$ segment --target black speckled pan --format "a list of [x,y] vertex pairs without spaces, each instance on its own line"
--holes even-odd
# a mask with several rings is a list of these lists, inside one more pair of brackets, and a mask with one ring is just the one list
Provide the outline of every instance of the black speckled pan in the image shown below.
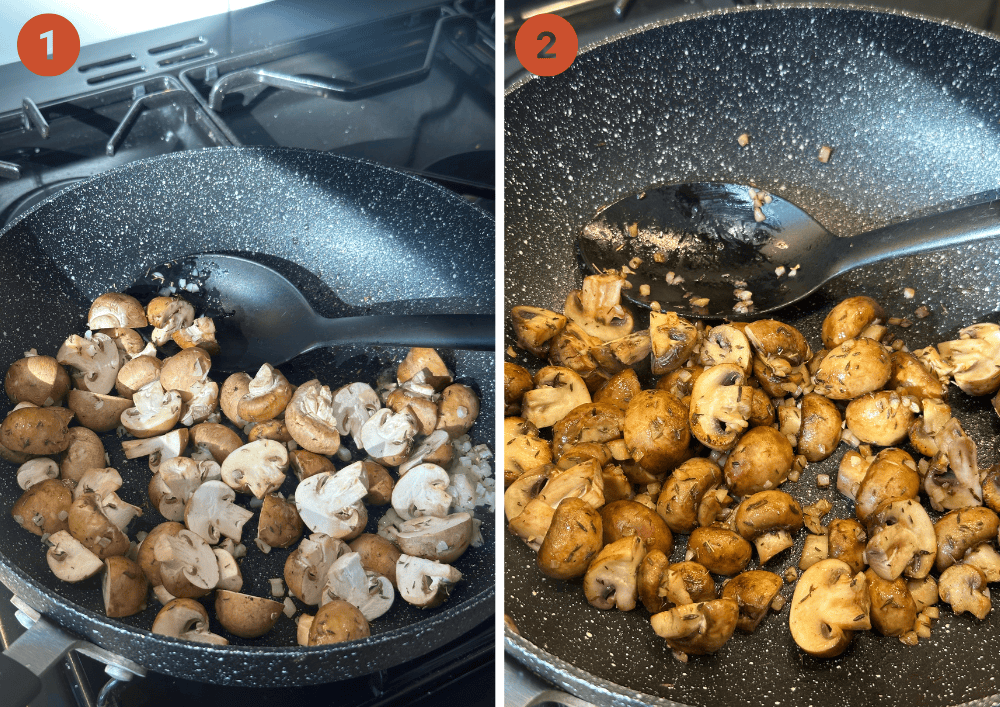
[[[30,348],[53,355],[66,335],[84,332],[89,303],[102,292],[127,288],[154,266],[192,253],[228,252],[270,264],[298,285],[317,312],[329,317],[372,313],[493,312],[494,222],[490,216],[442,188],[370,163],[316,152],[250,148],[219,148],[137,162],[98,177],[39,206],[0,236],[0,364],[4,368]],[[442,608],[421,612],[398,598],[389,613],[373,622],[370,639],[317,648],[297,647],[294,623],[283,616],[270,634],[250,641],[227,635],[234,645],[215,647],[155,636],[148,632],[159,606],[152,597],[147,611],[120,621],[104,617],[98,578],[74,586],[61,582],[48,571],[43,544],[14,523],[9,510],[19,494],[12,464],[0,464],[0,580],[26,602],[66,629],[155,671],[189,679],[245,686],[287,686],[319,683],[361,675],[409,660],[452,640],[491,614],[494,602],[494,514],[479,508],[486,545],[468,550],[455,564],[464,576]],[[302,355],[280,368],[295,385],[316,377],[333,388],[357,380],[374,383],[378,373],[400,361],[406,349],[342,347]],[[493,353],[448,351],[441,353],[462,381],[477,388],[482,398],[481,415],[472,433],[475,441],[492,443],[495,367]],[[145,460],[126,461],[114,432],[103,436],[104,445],[125,483],[120,496],[143,507],[144,515],[128,527],[131,536],[163,521],[149,505],[146,490],[151,475]],[[262,554],[254,545],[256,517],[243,528],[248,554],[242,565],[245,592],[267,597],[270,577],[282,577],[288,549]],[[373,533],[381,510],[372,507],[368,531]],[[296,481],[291,473],[281,491],[292,494]]]
[[[569,290],[578,287],[583,274],[575,247],[576,234],[600,207],[653,184],[714,181],[755,185],[795,202],[837,235],[845,237],[961,198],[1000,188],[1000,44],[994,37],[911,15],[866,11],[846,6],[761,7],[697,16],[649,28],[590,49],[559,77],[527,80],[511,88],[505,100],[505,309],[522,303],[560,309]],[[548,580],[536,570],[533,553],[509,532],[505,540],[505,609],[521,632],[507,635],[506,649],[535,671],[580,696],[601,704],[782,705],[995,705],[1000,688],[1000,609],[981,622],[943,608],[931,638],[912,648],[870,632],[857,635],[847,652],[835,660],[815,660],[799,651],[788,634],[788,609],[769,616],[754,635],[737,635],[716,654],[680,663],[650,628],[648,611],[602,612],[586,604],[580,584]],[[952,337],[962,325],[995,317],[1000,303],[1000,242],[915,257],[854,271],[776,316],[798,326],[817,349],[821,319],[837,300],[863,293],[878,299],[892,316],[909,317],[915,324],[897,333],[913,349]],[[950,403],[977,445],[981,467],[1000,461],[996,443],[1000,422],[986,398],[973,399],[953,388]],[[830,460],[807,467],[799,482],[784,486],[805,502],[823,496],[834,502],[836,517],[853,517],[853,508],[832,489],[817,490],[816,474],[835,474],[844,446]],[[778,573],[798,562],[801,542],[766,565]],[[816,160],[821,145],[834,147],[829,164]],[[739,148],[736,137],[745,132],[751,136],[749,147]],[[925,320],[913,317],[920,304],[932,311]],[[916,299],[903,298],[904,287],[915,288]],[[686,538],[680,537],[676,553],[682,556]]]

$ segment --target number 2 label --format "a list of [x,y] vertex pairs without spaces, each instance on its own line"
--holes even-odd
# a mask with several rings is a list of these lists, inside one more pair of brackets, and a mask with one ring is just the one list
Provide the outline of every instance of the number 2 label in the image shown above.
[[563,72],[573,63],[578,52],[578,36],[570,23],[561,16],[553,14],[540,14],[527,19],[519,29],[515,38],[515,51],[519,60],[526,70],[538,76],[553,76]]

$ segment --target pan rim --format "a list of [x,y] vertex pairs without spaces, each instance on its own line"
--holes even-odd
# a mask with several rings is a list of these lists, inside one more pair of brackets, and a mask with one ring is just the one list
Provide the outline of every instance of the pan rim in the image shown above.
[[[377,648],[412,636],[415,627],[424,639],[418,647],[412,647],[405,661],[393,660],[391,651],[386,651],[387,661],[367,660],[365,672],[340,676],[333,679],[345,679],[388,668],[437,649],[485,620],[494,613],[496,590],[495,580],[483,590],[457,603],[450,603],[414,622],[350,642],[321,646],[225,645],[202,644],[164,636],[106,617],[102,613],[85,608],[43,585],[26,573],[0,547],[0,583],[64,631],[158,672],[173,674],[161,661],[146,662],[143,656],[125,655],[121,647],[108,640],[111,635],[141,641],[161,654],[194,651],[199,659],[232,659],[236,656],[272,657],[278,659],[321,657],[328,660],[366,650],[381,654]],[[316,162],[363,166],[381,176],[411,180],[431,189],[424,197],[444,198],[447,206],[462,209],[471,220],[494,232],[495,216],[433,181],[365,159],[314,150],[261,146],[217,146],[175,152],[137,160],[102,172],[45,199],[14,219],[0,231],[0,245],[23,222],[53,202],[76,191],[161,163],[204,158],[206,153],[234,156],[244,159],[272,155],[293,155]],[[297,684],[310,684],[317,681],[299,679]],[[447,630],[451,625],[461,626],[459,631]],[[221,673],[226,671],[226,662],[221,662]],[[222,679],[213,682],[240,684]],[[238,677],[234,670],[229,675]]]
[[[897,8],[876,7],[853,3],[822,2],[781,2],[764,5],[746,5],[698,12],[651,22],[628,29],[587,45],[579,49],[577,58],[604,46],[645,32],[675,24],[744,13],[760,13],[793,9],[810,10],[828,10],[836,12],[859,12],[870,15],[885,15],[901,17],[969,32],[993,41],[1000,42],[1000,36],[967,24],[944,18],[936,18],[925,14]],[[504,100],[529,83],[547,78],[536,76],[528,73],[504,89]]]

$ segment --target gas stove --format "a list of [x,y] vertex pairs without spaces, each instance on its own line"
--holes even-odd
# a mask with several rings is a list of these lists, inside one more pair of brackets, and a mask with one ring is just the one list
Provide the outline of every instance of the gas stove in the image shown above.
[[[44,200],[95,175],[136,160],[179,151],[233,145],[266,145],[326,151],[370,160],[435,181],[490,212],[494,207],[494,3],[472,0],[443,3],[426,0],[360,3],[337,0],[277,0],[258,6],[85,46],[76,65],[63,76],[40,79],[14,64],[0,67],[0,230]],[[43,676],[43,691],[33,704],[91,707],[96,704],[149,705],[185,702],[196,704],[329,704],[333,695],[339,705],[436,704],[451,700],[476,705],[494,704],[494,628],[492,618],[445,647],[394,668],[336,684],[277,690],[221,687],[149,673],[143,679],[109,683],[104,664],[74,653]],[[7,589],[0,585],[0,651],[22,634]]]

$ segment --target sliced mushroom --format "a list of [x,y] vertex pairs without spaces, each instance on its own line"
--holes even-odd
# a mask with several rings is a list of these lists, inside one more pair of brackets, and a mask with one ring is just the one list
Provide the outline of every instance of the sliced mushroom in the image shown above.
[[479,413],[479,399],[475,392],[467,386],[457,383],[449,386],[442,391],[442,396],[439,402],[439,414],[436,428],[446,430],[453,440],[466,434],[473,425]]
[[47,479],[55,479],[59,478],[59,465],[51,459],[47,458],[35,458],[27,461],[18,468],[16,477],[18,486],[23,490],[27,490],[33,486]]
[[870,618],[872,626],[881,634],[889,636],[901,636],[913,629],[917,614],[917,608],[904,579],[887,580],[879,576],[871,567],[865,572],[867,587],[870,599]]
[[468,513],[457,513],[441,518],[431,516],[415,518],[406,521],[398,526],[396,543],[401,551],[405,554],[450,564],[463,554],[471,541],[473,527],[472,516]]
[[160,436],[143,439],[126,441],[122,442],[122,447],[127,459],[132,459],[148,455],[150,469],[155,472],[164,460],[180,456],[186,450],[189,434],[187,428],[179,428]]
[[793,639],[802,650],[814,656],[827,658],[839,655],[846,649],[856,630],[866,630],[872,628],[869,615],[870,599],[864,574],[852,574],[851,569],[846,563],[835,559],[825,559],[807,569],[798,580],[792,599],[789,617],[789,626]]
[[162,580],[159,570],[160,563],[155,559],[154,547],[159,536],[164,534],[175,535],[186,528],[180,523],[168,521],[155,526],[142,541],[139,546],[137,554],[137,561],[150,583],[154,587],[162,585]]
[[218,409],[219,385],[213,381],[205,381],[193,384],[190,389],[191,398],[183,402],[179,423],[189,427],[205,421]]
[[214,589],[220,580],[218,561],[211,547],[201,536],[189,530],[181,530],[175,535],[164,533],[158,537],[153,549],[155,560],[159,562],[160,576],[164,587],[172,596],[180,598],[198,598],[206,595]]
[[69,409],[73,411],[78,422],[85,427],[97,433],[109,432],[119,426],[122,413],[133,406],[132,399],[93,393],[77,389],[69,390],[66,401]]
[[864,556],[867,540],[867,535],[865,529],[858,521],[851,519],[834,519],[827,525],[828,553],[830,558],[840,560],[846,563],[854,574],[864,571],[865,561]]
[[105,566],[102,560],[71,535],[67,530],[61,530],[51,534],[49,538],[50,546],[46,554],[47,563],[52,572],[61,580],[72,583],[78,582],[94,576]]
[[244,638],[257,638],[269,632],[281,616],[284,607],[282,603],[269,599],[222,589],[217,591],[214,605],[216,617],[225,629],[234,635]]
[[599,609],[611,609],[616,608],[622,611],[630,611],[635,608],[637,597],[637,582],[638,568],[645,554],[645,548],[640,538],[634,536],[623,538],[604,546],[588,567],[584,577],[584,592],[588,602]]
[[357,462],[333,474],[326,472],[314,475],[304,480],[296,487],[295,504],[302,522],[314,532],[321,533],[340,539],[351,539],[362,533],[368,517],[362,500],[368,492],[368,480],[362,464]]
[[[269,364],[265,363],[261,367],[253,379],[249,382],[247,393],[237,402],[237,413],[239,417],[249,422],[260,422],[276,417],[285,410],[293,395],[292,387],[282,373]],[[316,387],[322,387],[315,381]]]
[[118,371],[122,363],[119,352],[113,341],[107,335],[98,333],[88,339],[77,335],[71,335],[61,346],[56,357],[57,362],[74,368],[73,379],[77,387],[83,390],[98,394],[108,394],[114,387]]
[[342,387],[333,393],[332,404],[332,415],[336,423],[337,432],[341,435],[351,435],[356,447],[360,450],[364,449],[361,437],[361,431],[364,425],[381,407],[381,403],[376,393],[369,385],[359,382],[354,382]]
[[4,379],[4,388],[11,401],[17,403],[28,401],[38,406],[49,406],[59,404],[70,388],[71,380],[69,375],[56,359],[50,356],[28,356],[17,360],[9,367]]
[[69,447],[70,439],[67,425],[68,420],[63,412],[65,408],[47,407],[49,408],[28,407],[11,411],[0,425],[0,444],[10,450],[31,455],[48,455],[60,453]]
[[902,450],[891,448],[880,451],[867,469],[857,491],[855,512],[860,520],[865,522],[878,506],[887,501],[894,499],[912,499],[918,496],[920,480],[911,456]]
[[195,447],[192,457],[199,454],[208,454],[217,463],[221,465],[230,454],[244,444],[237,433],[222,424],[209,422],[202,422],[191,427],[190,434],[190,440]]
[[550,525],[538,552],[538,564],[543,574],[558,579],[569,579],[583,576],[591,561],[603,546],[603,528],[600,514],[588,504],[579,498],[568,498],[561,501],[555,509]]
[[155,297],[147,306],[146,312],[148,321],[154,328],[151,334],[151,341],[158,346],[162,346],[171,340],[174,332],[191,325],[194,319],[194,309],[190,303],[178,297]]
[[447,490],[450,480],[448,473],[442,468],[432,464],[422,464],[411,469],[406,475],[399,479],[392,492],[392,506],[401,517],[405,520],[423,516],[434,516],[443,518],[447,515],[453,499]]
[[839,411],[833,403],[823,396],[815,393],[808,393],[802,397],[800,405],[800,428],[798,432],[796,449],[798,453],[804,455],[809,462],[818,462],[831,456],[840,442],[842,425],[842,419]]
[[329,568],[337,558],[350,551],[347,545],[342,541],[320,533],[315,533],[303,539],[295,551],[289,554],[284,566],[284,577],[285,583],[291,593],[306,604],[316,605],[320,603]]
[[176,457],[162,462],[157,472],[150,480],[148,491],[150,501],[167,520],[182,521],[186,504],[197,488],[205,481],[220,478],[220,467],[214,462],[198,462],[186,457]]
[[891,446],[902,442],[907,436],[908,431],[916,416],[908,401],[895,391],[883,390],[863,395],[851,401],[847,406],[845,413],[846,427],[862,442],[882,446]]
[[236,493],[222,481],[211,480],[202,482],[194,491],[187,502],[184,511],[184,521],[188,528],[206,541],[213,544],[218,543],[222,536],[231,538],[236,542],[240,542],[244,524],[253,516],[253,512],[235,505]]
[[364,638],[370,635],[370,626],[358,608],[348,602],[341,600],[333,600],[321,606],[316,615],[309,621],[308,636],[307,642],[309,646],[325,645]]
[[946,568],[941,574],[938,584],[939,595],[942,601],[949,604],[955,613],[959,614],[967,612],[981,620],[985,618],[991,609],[990,592],[984,575],[979,569],[971,565],[959,564]]
[[231,423],[242,429],[249,422],[238,415],[238,402],[248,393],[251,377],[243,372],[231,374],[224,382],[220,392],[219,402],[224,414]]
[[535,376],[535,389],[525,393],[522,402],[522,417],[539,429],[552,426],[572,410],[580,405],[591,402],[591,396],[586,384],[581,376],[569,368],[558,366],[548,366],[539,370]]
[[418,424],[414,415],[407,409],[400,413],[393,413],[389,408],[381,408],[362,426],[361,439],[364,450],[378,462],[387,466],[396,466],[405,461],[411,448]]
[[401,554],[400,550],[394,543],[379,535],[365,533],[352,540],[349,545],[351,551],[356,552],[360,555],[362,565],[366,570],[385,577],[396,587],[396,564]]
[[156,634],[202,643],[217,645],[228,645],[228,640],[209,631],[209,619],[206,609],[197,600],[186,598],[177,598],[166,603],[158,613],[153,623],[151,631]]
[[212,549],[216,557],[220,578],[216,589],[221,589],[238,592],[242,589],[243,583],[243,579],[242,574],[234,556],[227,550],[220,547],[217,547]]
[[743,538],[755,544],[761,566],[782,551],[792,546],[795,540],[793,536],[803,525],[802,510],[800,504],[787,493],[777,490],[761,491],[748,497],[737,508],[735,522],[737,530]]
[[914,354],[903,350],[891,352],[890,357],[893,371],[886,387],[898,392],[903,395],[915,396],[919,399],[935,399],[942,400],[947,398],[947,385],[941,381],[939,377],[925,366]]
[[689,418],[692,435],[709,448],[723,451],[731,449],[748,425],[752,404],[752,387],[743,385],[745,377],[743,369],[736,363],[722,363],[708,368],[699,376],[692,389]]
[[1000,325],[992,323],[977,323],[959,330],[959,339],[938,344],[937,348],[944,360],[952,369],[952,376],[957,386],[969,395],[986,395],[995,393],[1000,387]]
[[855,296],[844,300],[836,305],[826,316],[822,325],[822,339],[825,349],[833,349],[846,341],[857,337],[872,324],[877,324],[885,321],[885,313],[881,306],[872,298],[865,296]]
[[278,489],[285,480],[285,473],[288,467],[288,454],[286,446],[272,440],[262,439],[244,445],[228,455],[222,465],[221,471],[222,481],[238,492],[250,494],[260,499]]
[[125,398],[131,398],[138,390],[154,381],[159,380],[162,363],[154,357],[148,356],[141,356],[132,359],[123,364],[117,374],[115,388],[120,395]]
[[567,297],[564,310],[566,316],[569,320],[583,328],[589,335],[598,338],[602,341],[611,341],[630,334],[634,323],[632,315],[621,303],[621,291],[626,279],[616,272],[585,276],[581,290],[573,290]]
[[689,321],[679,316],[674,312],[660,312],[650,311],[651,364],[653,375],[658,376],[666,374],[681,367],[690,358],[698,339],[697,328]]
[[934,526],[922,505],[914,499],[902,499],[885,502],[868,518],[868,533],[870,538],[865,551],[865,559],[872,571],[884,580],[893,581],[905,573],[907,577],[919,579],[927,576],[934,564],[937,548]]
[[563,315],[541,308],[526,306],[518,306],[511,309],[511,318],[516,338],[520,347],[541,358],[547,358],[551,343],[562,331],[566,326],[567,318]]
[[732,598],[722,598],[700,603],[677,606],[667,611],[655,614],[651,618],[651,624],[655,633],[666,640],[671,649],[684,654],[699,655],[713,653],[720,649],[732,635],[736,627],[740,613],[739,604]]
[[641,392],[632,399],[627,410],[623,429],[625,444],[632,458],[644,470],[655,476],[661,476],[672,470],[687,458],[690,438],[686,407],[668,391],[647,390]]
[[103,560],[116,555],[123,555],[129,550],[129,539],[115,523],[109,519],[102,506],[100,497],[92,493],[81,496],[71,504],[68,511],[67,526],[70,533],[86,547]]
[[191,326],[180,329],[172,333],[171,338],[181,349],[196,347],[201,348],[211,355],[216,355],[221,351],[216,338],[216,328],[213,320],[207,317],[193,319]]
[[122,426],[137,438],[146,438],[161,435],[171,430],[177,423],[181,415],[181,395],[175,390],[165,391],[159,380],[154,380],[136,392],[133,398],[135,406],[124,411],[121,416]]
[[743,496],[778,487],[788,478],[795,457],[789,440],[777,430],[771,427],[754,427],[747,431],[738,441],[727,458],[724,468],[725,477],[732,493],[737,496]]
[[938,520],[934,527],[937,545],[935,568],[940,572],[961,561],[966,552],[984,542],[988,542],[997,537],[1000,526],[1000,517],[993,511],[984,507],[972,507],[948,512]]
[[714,522],[721,506],[716,490],[722,485],[723,475],[719,465],[709,459],[697,457],[682,463],[667,479],[663,485],[657,503],[656,510],[674,533],[689,533],[696,527],[709,525]]
[[397,561],[396,570],[397,587],[400,595],[407,602],[420,608],[434,608],[445,601],[456,583],[461,579],[462,573],[450,565],[402,554]]
[[385,614],[390,608],[395,596],[392,583],[385,577],[370,571],[366,571],[362,564],[361,557],[357,552],[348,552],[337,559],[328,570],[321,603],[324,604],[335,599],[347,601],[359,609],[366,620],[371,621]]
[[672,533],[666,523],[653,509],[634,500],[620,500],[604,505],[600,510],[603,540],[605,545],[624,537],[636,536],[642,540],[647,552],[656,549],[669,556],[673,549],[673,540]]
[[301,385],[291,397],[285,412],[285,421],[289,433],[298,445],[304,449],[319,454],[335,454],[340,446],[340,436],[332,392],[329,387],[321,384],[316,378]]
[[761,570],[749,570],[741,573],[724,585],[721,596],[735,600],[739,608],[739,615],[736,625],[736,629],[746,633],[752,633],[767,614],[773,602],[783,585],[781,577],[775,573]]
[[712,328],[705,336],[699,356],[699,363],[707,369],[713,366],[726,363],[734,364],[740,368],[745,375],[750,373],[752,361],[752,350],[746,335],[739,328],[729,325],[720,325]]
[[145,576],[137,563],[125,556],[110,556],[105,561],[105,570],[102,580],[102,592],[106,617],[112,618],[122,618],[138,613],[146,608],[146,600],[148,592],[148,584]]
[[929,471],[924,478],[923,488],[934,510],[951,510],[982,504],[983,492],[979,476],[976,445],[973,441],[963,430],[957,419],[951,418],[934,438],[939,451],[933,460]]

